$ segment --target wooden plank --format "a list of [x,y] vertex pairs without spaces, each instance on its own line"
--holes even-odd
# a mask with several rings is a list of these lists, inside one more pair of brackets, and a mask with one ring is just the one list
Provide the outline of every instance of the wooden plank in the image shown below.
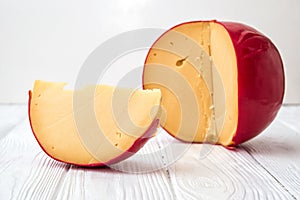
[[203,150],[205,145],[193,145],[190,151],[170,169],[173,183],[175,188],[176,196],[180,198],[195,198],[222,199],[226,198],[235,199],[240,199],[245,197],[250,199],[255,198],[281,198],[294,199],[299,198],[300,175],[300,166],[299,162],[300,148],[299,134],[293,133],[287,127],[280,124],[280,120],[286,124],[290,124],[294,130],[298,130],[299,121],[300,111],[299,107],[295,107],[289,108],[283,107],[277,121],[260,136],[245,144],[235,152],[230,151],[218,146],[210,147],[214,150],[203,159],[197,159],[201,152],[210,152],[208,144],[207,150]]
[[[242,146],[234,151],[228,150],[222,147],[202,144],[193,144],[183,156],[174,165],[168,166],[176,157],[176,149],[181,150],[185,148],[184,144],[164,134],[152,139],[137,155],[113,167],[122,171],[118,171],[108,168],[89,169],[76,167],[57,162],[45,155],[37,144],[31,132],[26,114],[26,106],[9,107],[5,108],[0,106],[1,119],[0,124],[0,131],[4,135],[0,139],[0,199],[228,199],[292,199],[299,198],[300,162],[299,164],[300,143],[298,127],[294,125],[293,130],[288,128],[283,122],[285,120],[289,121],[288,117],[279,117],[274,124],[260,136]],[[166,168],[147,173],[147,171],[165,166]],[[172,151],[166,147],[173,144]]]
[[0,105],[1,117],[1,131],[5,131],[0,140],[0,148],[1,146],[0,155],[0,199],[54,199],[59,187],[60,183],[69,166],[57,162],[47,156],[42,152],[35,139],[31,131],[28,118],[27,117],[27,105],[22,105],[6,106]]
[[[259,165],[255,161],[248,152],[241,148],[234,151],[228,150],[219,146],[208,147],[211,145],[194,144],[186,154],[174,165],[170,167],[169,171],[175,194],[178,199],[292,199],[289,193],[268,173]],[[199,157],[203,148],[213,148],[207,155]]]
[[35,140],[29,126],[28,119],[25,119],[11,130],[10,133],[0,140],[1,151],[0,152],[0,177],[1,175],[0,184],[0,199],[53,199],[55,196],[64,174],[66,174],[69,165],[59,163],[50,158],[43,153]]
[[[121,172],[108,168],[89,169],[72,166],[55,161],[42,152],[31,132],[28,120],[27,118],[20,123],[16,120],[17,125],[13,125],[14,128],[0,140],[1,151],[0,152],[0,189],[0,199],[98,199],[100,198],[109,199],[173,199],[170,184],[164,170],[160,170],[150,173],[141,173],[135,174],[134,172],[140,172],[139,168],[143,165],[143,158],[146,163],[158,163],[162,161],[156,162],[149,160],[149,156],[143,157],[143,155],[151,152],[157,150],[157,142],[154,140],[146,144],[145,148],[137,154],[138,159],[130,159],[123,163],[119,163],[119,168],[124,171],[128,170],[132,173]],[[157,159],[155,157],[150,157],[150,159]],[[158,159],[162,159],[159,155]],[[2,123],[5,123],[5,119]]]
[[283,107],[276,121],[260,136],[243,145],[234,151],[230,151],[219,146],[214,146],[202,144],[193,145],[187,154],[182,157],[175,165],[170,167],[170,173],[175,193],[177,198],[206,199],[259,199],[294,199],[299,198],[300,175],[300,166],[299,162],[300,158],[300,141],[299,134],[293,133],[285,126],[280,123],[291,124],[294,130],[298,130],[299,123],[300,111],[300,107]]
[[281,108],[276,119],[278,121],[279,121],[284,124],[289,128],[299,133],[300,133],[300,105],[286,105]]
[[10,133],[11,130],[22,121],[26,118],[27,112],[27,106],[23,105],[7,104],[0,104],[0,140]]
[[144,146],[144,148],[135,155],[128,159],[116,165],[112,166],[115,170],[109,168],[99,169],[82,169],[74,168],[74,173],[84,173],[84,181],[85,199],[141,199],[145,200],[160,199],[174,199],[169,178],[164,169],[158,169],[163,167],[162,160],[160,153],[149,155],[159,150],[158,141],[159,137],[153,139]]
[[[76,188],[79,190],[84,190],[84,199],[150,199],[174,199],[171,192],[170,194],[169,184],[165,178],[164,179],[165,175],[162,170],[152,173],[139,174],[127,173],[122,172],[113,170],[108,168],[100,169],[81,169],[79,170],[74,168],[73,175],[71,175],[67,178],[73,179],[79,175],[77,174],[82,174],[84,180],[83,185],[78,184]],[[69,185],[65,188],[75,187],[74,186],[71,181],[64,182]],[[77,194],[73,196],[71,192],[71,196],[67,199],[72,199],[78,197]]]
[[[295,131],[295,125],[292,129],[286,125],[291,122],[282,123],[278,120],[270,126],[263,134],[254,140],[249,142],[244,145],[245,150],[255,159],[257,163],[263,167],[294,199],[300,199],[300,131],[298,132]],[[298,117],[299,116],[295,116],[294,119]]]

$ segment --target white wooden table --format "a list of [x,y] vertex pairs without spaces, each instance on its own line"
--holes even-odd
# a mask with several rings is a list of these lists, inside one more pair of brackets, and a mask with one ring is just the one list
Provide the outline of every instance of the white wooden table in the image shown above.
[[[242,145],[237,150],[229,150],[219,146],[211,146],[199,144],[193,144],[185,154],[175,163],[153,172],[145,173],[127,173],[107,168],[99,168],[93,169],[81,168],[57,162],[45,155],[37,144],[30,129],[27,114],[27,105],[0,105],[0,200],[17,199],[115,199],[190,199],[300,199],[300,106],[286,106],[282,108],[277,118],[264,133],[252,140]],[[161,148],[168,139],[168,136],[159,136],[148,142],[139,154]],[[169,153],[161,151],[162,155],[155,158],[162,163],[168,163]],[[127,169],[145,165],[142,161],[127,165]],[[201,154],[204,148],[209,149],[207,154]]]

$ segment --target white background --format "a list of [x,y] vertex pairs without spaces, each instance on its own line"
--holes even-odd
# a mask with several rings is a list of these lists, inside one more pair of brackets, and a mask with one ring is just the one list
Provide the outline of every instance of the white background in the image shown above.
[[[300,57],[299,53],[300,37],[300,0],[294,0],[208,0],[181,1],[167,0],[122,0],[112,1],[88,0],[84,1],[72,0],[54,0],[50,1],[38,0],[0,0],[0,103],[25,103],[27,99],[27,92],[32,86],[35,79],[39,79],[51,81],[61,81],[73,83],[82,64],[88,55],[100,44],[111,37],[123,32],[139,28],[162,28],[166,29],[185,21],[211,19],[242,22],[255,27],[272,39],[282,55],[285,64],[286,82],[286,88],[285,103],[300,103]],[[144,58],[140,58],[141,64]]]

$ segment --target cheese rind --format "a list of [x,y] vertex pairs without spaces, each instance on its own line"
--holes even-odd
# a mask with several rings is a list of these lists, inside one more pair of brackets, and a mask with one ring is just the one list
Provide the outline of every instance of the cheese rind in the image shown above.
[[216,22],[225,29],[226,29],[231,39],[235,52],[238,74],[237,73],[238,85],[238,122],[236,132],[231,142],[235,145],[242,143],[256,136],[264,130],[275,118],[282,104],[285,90],[285,80],[283,63],[279,51],[269,38],[260,32],[253,28],[244,24],[231,22]]

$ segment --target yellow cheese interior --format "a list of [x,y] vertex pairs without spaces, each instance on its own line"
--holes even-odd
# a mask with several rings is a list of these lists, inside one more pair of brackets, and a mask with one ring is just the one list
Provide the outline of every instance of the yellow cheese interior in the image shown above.
[[134,91],[127,89],[122,89],[104,85],[90,86],[74,91],[63,89],[66,83],[55,83],[40,81],[36,81],[32,93],[30,104],[30,117],[32,128],[39,143],[50,156],[59,160],[69,163],[84,165],[107,162],[115,158],[123,153],[131,147],[136,140],[142,136],[156,118],[159,111],[159,107],[161,99],[161,92],[158,90],[138,90]]
[[[165,33],[153,46],[149,52],[146,62],[144,73],[144,87],[148,89],[153,88],[159,88],[162,92],[162,106],[166,113],[165,123],[161,125],[170,133],[181,140],[193,142],[204,142],[217,143],[225,145],[230,145],[236,130],[238,113],[237,94],[237,68],[234,48],[230,38],[224,27],[219,24],[212,22],[195,22],[180,25]],[[197,108],[193,105],[185,109],[193,110],[198,109],[200,114],[196,117],[182,118],[183,105],[189,105],[188,101],[177,97],[181,94],[174,94],[173,87],[182,87],[175,91],[184,91],[191,88],[194,92],[194,96],[188,96],[197,100]],[[188,85],[179,84],[178,78],[174,78],[174,73],[180,74]],[[198,125],[196,131],[189,130],[185,127],[194,126],[193,121],[198,121]],[[167,83],[167,81],[176,83]],[[184,128],[181,124],[185,124]]]

